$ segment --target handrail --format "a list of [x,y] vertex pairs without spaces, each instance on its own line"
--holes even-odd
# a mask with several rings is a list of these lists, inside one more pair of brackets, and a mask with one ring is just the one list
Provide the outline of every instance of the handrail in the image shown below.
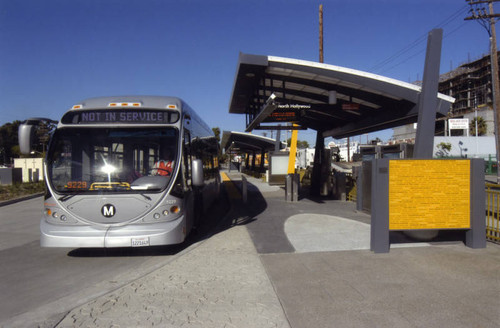
[[496,243],[500,243],[500,185],[490,183],[486,183],[486,239]]

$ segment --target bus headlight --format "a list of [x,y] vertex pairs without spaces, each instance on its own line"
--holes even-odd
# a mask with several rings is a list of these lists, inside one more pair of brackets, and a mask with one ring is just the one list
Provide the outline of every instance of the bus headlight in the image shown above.
[[169,207],[165,207],[159,208],[155,211],[149,214],[147,217],[143,218],[142,222],[148,223],[167,222],[175,220],[179,218],[182,213],[181,214],[181,209],[179,206],[175,205],[169,205]]
[[57,220],[58,222],[67,224],[68,223],[73,223],[71,224],[77,223],[77,220],[76,220],[67,213],[61,209],[59,208],[48,208],[48,207],[44,209],[44,218],[50,222],[55,223],[54,220]]

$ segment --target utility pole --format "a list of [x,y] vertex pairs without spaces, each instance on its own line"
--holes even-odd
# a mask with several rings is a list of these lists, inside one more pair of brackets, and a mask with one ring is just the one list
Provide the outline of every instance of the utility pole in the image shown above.
[[[500,135],[499,131],[500,115],[500,86],[498,78],[499,77],[496,32],[495,24],[497,19],[500,15],[498,14],[494,14],[493,6],[493,2],[497,2],[500,0],[486,0],[480,1],[466,0],[471,7],[471,16],[465,18],[465,20],[476,20],[488,31],[490,42],[490,57],[493,93],[493,105],[495,130],[497,173],[497,183],[500,184]],[[488,13],[482,5],[484,4],[488,4]]]
[[323,6],[321,3],[319,6],[319,62],[322,63],[324,62],[323,51]]
[[[324,149],[324,138],[321,131],[318,130],[316,133],[316,138],[314,160],[313,170],[311,180],[311,184],[310,195],[320,196],[321,180],[321,166]],[[322,63],[324,62],[323,51],[323,6],[321,3],[319,6],[319,62]]]

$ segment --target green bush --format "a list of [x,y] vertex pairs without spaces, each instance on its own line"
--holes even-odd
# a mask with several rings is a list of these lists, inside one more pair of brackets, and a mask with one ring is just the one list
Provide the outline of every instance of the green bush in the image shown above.
[[43,181],[36,183],[25,183],[10,185],[0,185],[0,200],[8,200],[24,196],[38,193],[43,192],[45,187]]

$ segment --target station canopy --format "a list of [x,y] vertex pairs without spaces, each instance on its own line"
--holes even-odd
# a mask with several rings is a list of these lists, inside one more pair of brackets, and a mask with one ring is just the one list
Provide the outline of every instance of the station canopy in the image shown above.
[[[269,138],[249,133],[230,131],[223,131],[221,142],[221,146],[226,152],[233,151],[241,151],[249,153],[254,151],[257,152],[267,152],[271,151],[275,149],[276,140]],[[283,148],[282,144],[279,148]]]
[[[343,138],[381,130],[416,122],[418,118],[418,104],[421,91],[420,86],[357,70],[320,63],[280,57],[245,54],[240,53],[230,104],[229,113],[246,114],[246,132],[256,129],[291,129],[285,124],[296,123],[295,129],[313,129],[322,133],[323,137]],[[436,103],[436,113],[445,117],[455,99],[442,94],[437,94]]]

